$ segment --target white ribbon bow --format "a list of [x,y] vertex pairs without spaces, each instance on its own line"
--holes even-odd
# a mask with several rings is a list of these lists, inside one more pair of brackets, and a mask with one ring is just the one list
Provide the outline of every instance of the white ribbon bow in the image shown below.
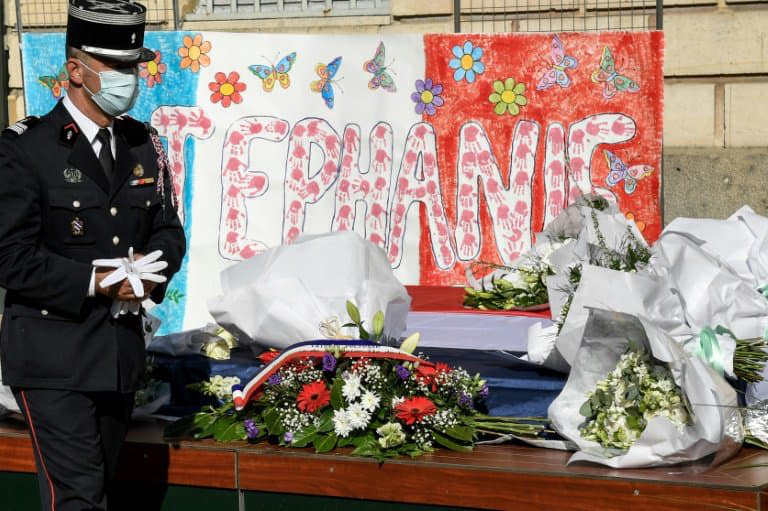
[[[167,281],[167,277],[155,273],[168,267],[168,262],[158,260],[162,255],[162,250],[156,250],[137,260],[134,257],[133,247],[129,247],[128,258],[98,259],[92,261],[93,266],[116,268],[99,283],[100,287],[105,288],[127,279],[131,286],[134,294],[138,297],[144,297],[144,288],[142,280],[158,283],[163,283]],[[130,313],[138,316],[141,306],[139,302],[126,302],[114,299],[111,309],[113,317]]]

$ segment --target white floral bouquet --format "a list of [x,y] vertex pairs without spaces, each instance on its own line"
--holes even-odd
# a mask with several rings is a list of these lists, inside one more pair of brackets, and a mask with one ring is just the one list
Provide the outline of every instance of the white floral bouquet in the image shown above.
[[[740,421],[735,390],[702,359],[687,354],[677,342],[650,321],[632,315],[591,308],[579,348],[571,360],[571,371],[565,387],[548,411],[554,429],[577,445],[579,450],[569,461],[589,461],[617,468],[658,466],[696,460],[741,442],[742,438],[732,438],[733,424]],[[646,401],[654,404],[658,412],[647,417],[640,413],[641,392],[620,386],[616,375],[617,365],[623,371],[628,367],[642,375],[645,370],[654,375]],[[645,353],[652,368],[630,359],[620,362],[631,344]],[[690,403],[690,413],[683,413],[675,397],[675,386],[680,389],[680,403]],[[592,426],[582,412],[588,412],[589,418],[597,418],[601,411],[606,413]],[[588,395],[590,411],[583,405]],[[598,389],[602,389],[599,397],[592,400]],[[618,393],[618,404],[612,401]],[[665,366],[663,372],[655,366]],[[668,380],[670,374],[674,385]]]
[[547,279],[547,294],[554,324],[550,326],[534,325],[528,332],[528,359],[532,362],[560,371],[568,372],[567,357],[560,354],[561,336],[577,343],[588,313],[576,298],[582,280],[582,275],[588,266],[600,267],[620,272],[634,273],[646,266],[651,256],[648,246],[633,221],[627,220],[614,203],[610,204],[604,198],[592,195],[583,195],[572,205],[567,208],[545,228],[542,238],[555,249],[547,256],[552,274]]
[[479,263],[473,266],[492,267],[496,269],[480,281],[474,278],[471,267],[467,269],[467,279],[470,285],[465,287],[464,307],[482,310],[529,310],[541,308],[545,308],[548,301],[546,281],[547,276],[551,274],[551,268],[542,260],[532,260],[529,264],[512,267],[501,266],[490,263]]
[[625,450],[631,447],[638,439],[651,419],[657,416],[664,416],[682,432],[683,428],[692,421],[685,398],[666,366],[654,362],[644,349],[633,347],[630,342],[628,349],[620,358],[615,368],[607,374],[605,378],[597,382],[595,389],[587,393],[587,398],[578,411],[587,419],[580,427],[582,438],[597,442],[604,447]]

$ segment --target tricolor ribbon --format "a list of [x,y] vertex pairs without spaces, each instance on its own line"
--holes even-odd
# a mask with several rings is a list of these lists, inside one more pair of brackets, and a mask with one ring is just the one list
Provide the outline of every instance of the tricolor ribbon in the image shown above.
[[239,385],[233,385],[232,390],[233,400],[236,410],[242,410],[252,398],[257,399],[265,382],[283,366],[297,360],[307,358],[320,358],[328,352],[340,352],[345,358],[368,358],[391,359],[417,363],[430,366],[434,364],[404,352],[397,348],[386,346],[363,340],[318,340],[298,343],[289,347],[279,356],[265,367],[249,382],[245,386]]

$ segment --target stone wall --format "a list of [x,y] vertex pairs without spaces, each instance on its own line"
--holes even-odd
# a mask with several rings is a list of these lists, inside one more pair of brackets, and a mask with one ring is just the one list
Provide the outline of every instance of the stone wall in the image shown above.
[[[666,222],[678,216],[724,217],[743,204],[748,204],[761,214],[768,215],[768,43],[768,1],[730,0],[666,0],[663,20],[666,42],[664,88],[656,92],[665,97],[664,213]],[[182,28],[190,30],[264,31],[312,33],[331,32],[453,32],[453,0],[391,0],[390,15],[344,17],[264,19],[209,21],[193,15],[197,0],[179,0],[181,12],[188,15]],[[17,33],[13,30],[7,34],[11,92],[8,99],[11,121],[24,116],[18,41]],[[566,9],[575,26],[596,0],[564,0],[558,3],[558,9]],[[525,21],[518,20],[494,25],[494,30],[526,30]],[[15,27],[15,2],[4,0],[6,4],[6,24]],[[542,2],[531,0],[514,4],[533,11],[541,8]],[[157,29],[172,26],[172,19],[152,19]],[[151,0],[154,7],[166,8],[170,0]],[[595,20],[597,27],[608,27],[608,18],[604,16]],[[610,1],[612,8],[627,7],[631,2]],[[461,0],[465,9],[481,3],[472,0]],[[489,11],[494,9],[493,1],[485,0],[481,4]],[[653,6],[655,1],[647,0],[646,5]]]

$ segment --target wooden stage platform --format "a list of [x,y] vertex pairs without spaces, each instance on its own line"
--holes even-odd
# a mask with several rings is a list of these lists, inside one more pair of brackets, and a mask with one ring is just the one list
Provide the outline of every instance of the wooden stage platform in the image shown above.
[[[380,465],[372,460],[350,456],[346,450],[318,456],[309,450],[240,443],[220,444],[210,441],[187,441],[174,445],[163,442],[161,424],[139,423],[132,430],[122,458],[119,477],[133,503],[124,502],[122,509],[182,509],[180,502],[169,501],[182,495],[185,509],[234,510],[279,509],[387,509],[398,510],[415,509],[624,510],[768,510],[766,488],[768,484],[768,467],[748,468],[744,465],[768,464],[768,452],[747,447],[725,465],[710,470],[705,464],[638,470],[613,470],[590,465],[566,466],[568,453],[517,445],[479,446],[474,453],[459,453],[443,450],[415,459],[396,459]],[[0,421],[0,510],[26,510],[34,507],[6,507],[11,500],[31,497],[20,495],[19,476],[25,475],[26,493],[36,494],[31,442],[23,424],[15,420]],[[139,495],[154,496],[154,503],[136,501]]]

